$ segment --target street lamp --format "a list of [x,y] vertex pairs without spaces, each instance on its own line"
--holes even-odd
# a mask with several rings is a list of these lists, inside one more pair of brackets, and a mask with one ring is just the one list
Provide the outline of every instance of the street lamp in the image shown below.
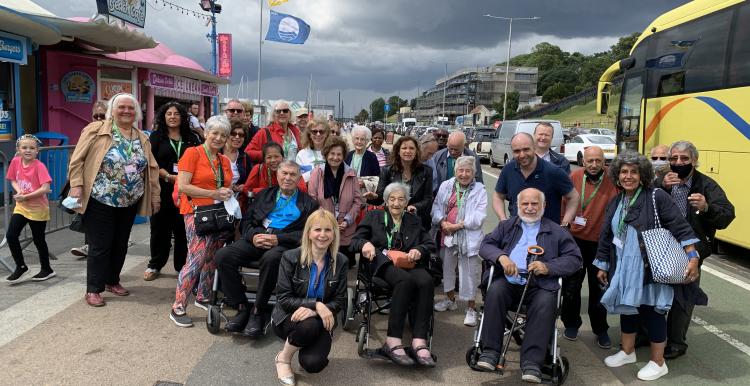
[[519,18],[496,16],[490,14],[486,14],[482,16],[495,19],[508,20],[509,22],[508,46],[507,55],[505,77],[504,95],[503,108],[503,121],[507,120],[506,119],[507,107],[507,93],[509,78],[509,64],[511,57],[511,48],[512,26],[513,20],[535,20],[542,19],[539,17],[529,17]]
[[[218,74],[217,42],[216,21],[216,14],[221,13],[222,7],[219,3],[218,5],[215,0],[200,0],[199,5],[203,11],[211,12],[211,22],[212,28],[211,33],[207,35],[211,42],[212,72],[215,76]],[[218,97],[213,97],[213,114],[218,114],[219,106]]]

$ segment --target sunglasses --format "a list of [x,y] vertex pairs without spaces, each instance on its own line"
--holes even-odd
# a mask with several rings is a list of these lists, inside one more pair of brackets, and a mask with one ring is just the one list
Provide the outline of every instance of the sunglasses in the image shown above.
[[437,134],[433,136],[436,138],[446,138],[449,136],[447,135],[441,134]]
[[244,113],[244,110],[242,109],[227,109],[224,111],[234,114],[239,114]]
[[651,157],[651,160],[654,161],[659,160],[666,161],[667,159],[667,157]]
[[674,156],[669,158],[670,161],[675,162],[679,160],[680,161],[687,162],[691,161],[691,158],[687,156],[683,156],[677,157],[678,156]]
[[245,135],[245,134],[241,132],[234,132],[229,136],[234,137],[243,137],[244,139]]
[[336,136],[340,135],[340,132],[335,130],[331,130],[330,133],[331,135],[335,135]]
[[314,135],[321,135],[325,133],[325,131],[323,130],[310,130],[310,133]]
[[286,114],[290,113],[290,109],[286,108],[282,109],[276,109],[275,112],[277,114]]
[[105,114],[96,114],[92,116],[94,120],[100,121],[105,119]]

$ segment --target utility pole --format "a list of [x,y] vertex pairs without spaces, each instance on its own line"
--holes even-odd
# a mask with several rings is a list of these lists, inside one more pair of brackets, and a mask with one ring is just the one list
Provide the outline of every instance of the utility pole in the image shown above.
[[[199,4],[204,11],[211,11],[211,17],[210,21],[211,25],[211,33],[207,36],[211,42],[212,73],[213,75],[218,76],[218,66],[217,43],[216,18],[216,14],[221,12],[221,4],[216,4],[216,0],[202,0]],[[212,105],[213,114],[219,114],[219,103],[218,96],[212,97]]]
[[444,81],[442,107],[442,117],[440,121],[441,125],[446,116],[445,113],[446,113],[445,108],[446,97],[447,77],[447,63],[445,63],[444,76]]
[[261,85],[262,63],[262,49],[263,39],[262,35],[263,29],[263,7],[265,0],[259,0],[260,4],[259,25],[259,40],[258,63],[257,88],[257,102],[261,107],[261,113],[263,113],[262,109],[261,94]]

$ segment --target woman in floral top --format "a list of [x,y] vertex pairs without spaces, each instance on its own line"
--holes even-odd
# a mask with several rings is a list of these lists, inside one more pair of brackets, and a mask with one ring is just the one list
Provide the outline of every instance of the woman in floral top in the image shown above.
[[85,302],[94,307],[106,305],[100,293],[106,290],[118,296],[127,296],[130,292],[121,286],[119,276],[126,256],[131,229],[136,213],[147,217],[160,209],[160,189],[158,181],[158,166],[152,154],[148,136],[133,125],[141,119],[140,105],[133,95],[123,93],[113,97],[109,102],[105,121],[90,123],[82,132],[70,162],[70,197],[78,198],[81,206],[77,211],[82,214],[89,246],[87,266],[87,287]]

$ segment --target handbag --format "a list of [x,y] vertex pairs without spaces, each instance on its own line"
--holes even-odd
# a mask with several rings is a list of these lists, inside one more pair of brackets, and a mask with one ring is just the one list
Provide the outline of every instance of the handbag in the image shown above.
[[656,228],[644,231],[642,233],[646,251],[654,282],[666,284],[682,284],[685,279],[684,274],[689,262],[689,258],[678,241],[667,228],[661,228],[655,197],[656,188],[652,194],[652,201],[654,209]]
[[[235,225],[235,217],[228,213],[223,202],[208,205],[196,206],[192,204],[192,200],[188,197],[189,202],[193,208],[194,214],[194,219],[195,231],[198,236],[206,236],[219,233],[225,233],[234,231]],[[222,182],[224,179],[223,166],[220,162],[219,168],[222,176]]]
[[85,231],[83,221],[83,217],[80,213],[75,213],[72,217],[71,224],[69,225],[69,229],[73,231],[81,233],[85,233]]
[[392,249],[387,251],[387,257],[396,267],[408,270],[414,268],[416,264],[415,262],[409,260],[407,253],[399,250]]

